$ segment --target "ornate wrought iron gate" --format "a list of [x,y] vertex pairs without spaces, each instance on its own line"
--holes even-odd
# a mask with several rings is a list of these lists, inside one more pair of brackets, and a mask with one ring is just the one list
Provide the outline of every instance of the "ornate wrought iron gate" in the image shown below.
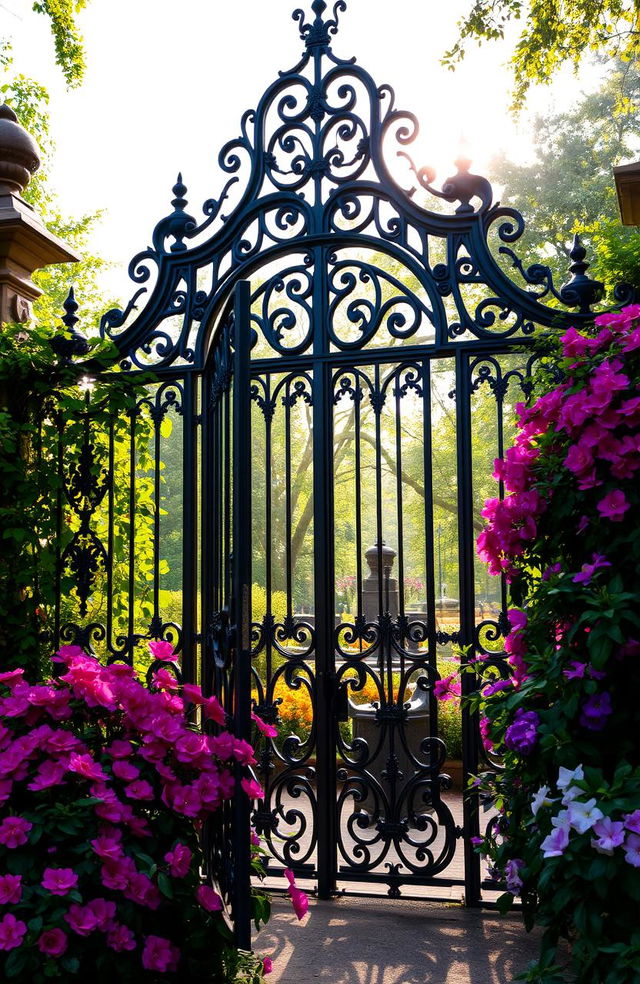
[[[456,732],[454,717],[434,699],[434,682],[456,663],[481,653],[499,663],[506,620],[506,586],[491,588],[473,550],[483,496],[491,492],[491,466],[508,436],[506,407],[529,392],[531,368],[526,344],[538,328],[588,322],[601,286],[589,279],[582,246],[574,244],[570,281],[558,291],[542,265],[525,269],[513,249],[525,226],[517,211],[493,203],[490,185],[460,159],[457,172],[439,190],[429,169],[415,170],[405,151],[417,133],[416,117],[395,108],[393,91],[330,49],[344,0],[325,18],[326,3],[314,0],[310,19],[295,11],[305,49],[300,63],[280,76],[242,120],[241,136],[223,148],[218,163],[229,178],[219,198],[206,201],[202,223],[189,216],[181,175],[173,190],[172,213],[156,225],[152,247],[132,259],[129,272],[139,288],[125,310],[106,313],[101,328],[119,347],[121,378],[153,371],[148,399],[125,413],[115,410],[105,451],[103,494],[77,498],[79,466],[62,464],[67,502],[79,517],[69,545],[57,560],[61,576],[80,585],[57,614],[57,635],[105,650],[109,659],[131,659],[145,638],[172,638],[181,652],[183,672],[222,696],[240,735],[249,733],[251,708],[267,723],[281,721],[279,738],[261,738],[257,771],[266,791],[252,818],[271,849],[270,875],[291,867],[327,897],[338,888],[462,894],[471,905],[482,899],[482,874],[469,840],[479,829],[478,805],[447,793],[445,761]],[[241,900],[247,880],[248,807],[240,802],[211,840],[211,850],[228,859],[229,892]],[[114,429],[122,425],[132,448],[120,474],[130,505],[128,538],[114,526]],[[475,771],[481,751],[476,722],[462,714],[461,748],[465,777]],[[150,544],[152,600],[135,578],[140,528]],[[124,610],[112,615],[114,572],[125,539]],[[408,188],[396,183],[389,168],[389,143],[407,163]],[[87,411],[88,471],[95,476],[98,446]],[[87,612],[103,578],[107,620]],[[247,914],[236,900],[236,923],[246,943]],[[150,503],[136,512],[137,492],[146,481]],[[571,316],[543,303],[549,299],[578,309]]]

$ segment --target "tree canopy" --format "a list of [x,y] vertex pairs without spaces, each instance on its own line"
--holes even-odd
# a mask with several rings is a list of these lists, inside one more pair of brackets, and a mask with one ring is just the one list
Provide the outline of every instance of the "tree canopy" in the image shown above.
[[513,108],[519,111],[523,106],[531,83],[548,83],[557,69],[566,62],[577,66],[586,53],[599,53],[608,58],[619,58],[632,63],[640,53],[640,6],[636,0],[557,0],[472,0],[468,11],[459,22],[459,39],[443,58],[443,63],[452,69],[463,58],[470,40],[481,42],[504,38],[507,24],[518,20],[524,24],[511,59],[514,76]]
[[570,242],[575,232],[583,233],[588,243],[592,274],[602,280],[610,291],[619,282],[640,283],[640,249],[636,229],[621,227],[612,173],[612,164],[640,153],[640,121],[637,110],[640,99],[640,73],[634,65],[618,60],[597,91],[579,96],[570,111],[537,117],[532,128],[534,160],[526,165],[513,163],[503,154],[493,159],[491,176],[493,181],[504,186],[504,200],[518,208],[529,222],[519,251],[525,264],[544,261],[552,267],[556,281],[562,283],[568,274]]

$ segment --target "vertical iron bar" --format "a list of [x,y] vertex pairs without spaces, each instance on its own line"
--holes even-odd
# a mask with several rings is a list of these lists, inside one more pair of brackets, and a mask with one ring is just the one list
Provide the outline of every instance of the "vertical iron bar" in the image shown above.
[[197,527],[197,465],[196,442],[196,421],[194,393],[194,377],[190,374],[186,374],[183,384],[182,409],[183,469],[182,479],[183,493],[182,588],[182,670],[184,679],[188,682],[196,682],[195,647],[195,635],[197,619],[197,554],[196,549]]
[[127,644],[130,664],[133,665],[134,647],[135,617],[135,527],[136,505],[136,424],[137,406],[135,402],[131,412],[130,443],[129,479],[129,560],[128,583],[128,635]]
[[107,551],[108,556],[107,575],[107,601],[106,624],[106,645],[108,650],[112,650],[113,644],[113,576],[114,554],[114,537],[115,533],[114,526],[115,488],[115,447],[114,418],[113,411],[110,409],[109,417],[108,459],[109,465],[108,512],[108,528]]
[[[329,898],[335,890],[337,866],[336,770],[335,671],[334,638],[335,633],[334,590],[333,453],[331,367],[325,362],[316,358],[313,371],[313,473],[314,535],[314,577],[316,645],[316,697],[314,710],[317,728],[317,795],[320,808],[317,812],[318,870],[318,896],[323,899]],[[328,349],[326,326],[328,316],[325,252],[316,248],[314,257],[315,267],[313,303],[314,335],[314,355],[321,355]]]
[[160,496],[161,492],[160,471],[161,439],[161,423],[163,416],[157,404],[159,397],[156,393],[155,406],[156,413],[152,415],[154,430],[154,506],[153,529],[153,624],[156,631],[160,629],[159,582],[160,550]]
[[[459,544],[460,625],[461,661],[465,665],[473,655],[475,620],[474,593],[474,533],[473,526],[471,401],[469,359],[467,354],[459,350],[456,353],[456,416]],[[480,859],[473,849],[471,838],[479,835],[478,800],[465,795],[463,807],[465,871],[465,897],[467,906],[478,907],[481,897],[480,874]],[[463,782],[466,789],[468,777],[477,771],[478,753],[476,715],[471,715],[467,707],[462,706]],[[463,673],[461,684],[463,696],[472,692],[475,685],[472,673]]]
[[[234,715],[235,733],[238,738],[249,740],[251,732],[251,502],[251,416],[249,359],[250,345],[250,283],[242,280],[236,287],[234,313],[233,431],[233,589],[236,624],[234,683]],[[233,914],[236,943],[240,949],[251,950],[250,859],[250,803],[239,782],[241,771],[238,766],[234,808],[234,899]]]
[[395,397],[396,477],[397,539],[397,545],[398,571],[397,575],[399,608],[399,614],[405,615],[404,574],[404,538],[403,515],[402,468],[401,412],[401,391],[400,368],[398,368],[395,387]]
[[285,389],[285,564],[287,607],[287,615],[292,617],[293,609],[292,583],[293,579],[292,564],[292,525],[291,500],[291,377],[288,377]]

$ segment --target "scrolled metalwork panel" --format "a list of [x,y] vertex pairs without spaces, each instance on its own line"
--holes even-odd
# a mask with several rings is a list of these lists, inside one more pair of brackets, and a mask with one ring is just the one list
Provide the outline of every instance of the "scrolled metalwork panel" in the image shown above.
[[[312,559],[313,505],[310,462],[313,456],[313,433],[310,423],[314,394],[312,373],[302,370],[294,373],[262,374],[252,377],[253,492],[254,558],[252,657],[252,694],[255,713],[266,723],[277,726],[279,735],[272,737],[256,731],[258,771],[266,796],[252,818],[257,831],[265,838],[271,856],[269,868],[292,867],[299,873],[314,871],[317,847],[317,819],[316,761],[318,756],[316,718],[318,683],[316,673],[316,635],[310,567]],[[266,283],[257,293],[267,299],[273,284]]]
[[[425,563],[434,561],[423,553],[425,537],[424,499],[430,492],[431,478],[424,446],[425,401],[430,400],[429,368],[424,361],[341,368],[333,373],[336,560],[337,604],[350,607],[338,620],[334,635],[339,723],[337,727],[338,783],[336,803],[340,878],[374,877],[388,883],[390,896],[399,894],[401,885],[415,877],[427,882],[446,870],[453,859],[460,832],[443,792],[449,782],[442,771],[447,749],[439,734],[433,686],[439,675],[436,660],[436,614],[432,591],[424,581]],[[351,547],[343,541],[350,522],[354,525]]]

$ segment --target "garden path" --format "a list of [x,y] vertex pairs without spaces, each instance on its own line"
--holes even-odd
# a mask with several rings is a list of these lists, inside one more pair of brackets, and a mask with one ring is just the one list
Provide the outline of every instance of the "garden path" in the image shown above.
[[343,897],[330,901],[311,900],[308,914],[298,923],[287,899],[274,899],[272,917],[268,925],[258,936],[254,944],[257,952],[273,959],[273,971],[268,979],[271,984],[508,984],[536,955],[538,940],[536,934],[526,935],[519,917],[500,917],[497,913],[419,901]]

